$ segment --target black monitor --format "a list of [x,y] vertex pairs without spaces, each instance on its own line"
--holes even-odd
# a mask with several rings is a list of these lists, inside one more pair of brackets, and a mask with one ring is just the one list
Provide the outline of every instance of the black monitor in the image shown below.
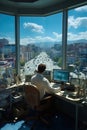
[[66,83],[69,82],[69,71],[68,71],[61,69],[53,69],[53,81],[56,82],[62,82]]
[[45,70],[43,73],[44,77],[45,77],[50,81],[52,81],[52,71],[50,70]]

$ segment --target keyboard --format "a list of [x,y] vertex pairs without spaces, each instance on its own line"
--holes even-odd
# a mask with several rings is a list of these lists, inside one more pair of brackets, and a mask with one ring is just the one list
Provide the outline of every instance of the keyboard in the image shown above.
[[61,84],[57,83],[51,82],[51,87],[56,88],[57,88],[61,86]]

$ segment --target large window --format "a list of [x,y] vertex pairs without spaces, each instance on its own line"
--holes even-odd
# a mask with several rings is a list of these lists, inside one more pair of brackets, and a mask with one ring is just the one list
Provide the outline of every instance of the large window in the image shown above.
[[71,66],[71,70],[69,70],[74,72],[74,76],[76,77],[75,73],[76,75],[77,73],[77,77],[86,78],[87,76],[87,6],[82,6],[78,8],[75,8],[73,9],[68,12],[68,38],[67,53],[67,65],[70,69]]
[[20,17],[20,61],[21,69],[24,71],[25,75],[30,75],[34,73],[35,69],[37,69],[37,65],[41,63],[45,63],[47,67],[47,70],[53,70],[53,68],[61,68],[62,66],[62,13],[58,13],[60,14],[57,14],[45,17]]
[[[19,16],[20,20],[15,20],[15,16],[6,15],[4,14],[0,14],[0,69],[0,79],[3,78],[3,72],[8,71],[7,68],[11,67],[13,71],[15,71],[16,51],[18,55],[19,53],[20,60],[16,62],[20,62],[20,71],[21,76],[30,75],[34,74],[34,72],[37,68],[38,64],[43,63],[45,63],[47,67],[47,70],[51,71],[56,68],[57,69],[63,68],[62,67],[62,61],[63,61],[67,62],[67,66],[68,70],[72,72],[72,70],[75,74],[79,75],[83,74],[83,77],[86,78],[87,76],[87,15],[86,17],[87,9],[86,11],[87,6],[81,6],[83,7],[75,8],[73,9],[68,11],[68,32],[64,31],[65,33],[67,32],[67,53],[65,54],[66,58],[66,60],[62,59],[62,57],[65,58],[63,53],[63,57],[61,52],[65,53],[65,51],[62,51],[62,47],[63,47],[64,50],[64,46],[62,46],[62,20],[62,13],[60,13],[44,17],[27,17]],[[20,25],[20,30],[18,31],[18,35],[20,34],[20,52],[18,48],[18,53],[16,48],[19,43],[19,42],[15,45],[15,26],[16,24],[19,29],[18,25]],[[19,36],[17,37],[16,38],[16,42],[19,41]],[[17,23],[15,24],[15,21],[20,23],[21,24]],[[5,69],[3,71],[2,67],[3,68]]]
[[0,14],[0,83],[3,83],[3,79],[4,81],[4,85],[5,83],[8,84],[6,83],[10,84],[12,79],[13,73],[13,72],[15,69],[15,23],[14,16],[4,15],[5,14]]

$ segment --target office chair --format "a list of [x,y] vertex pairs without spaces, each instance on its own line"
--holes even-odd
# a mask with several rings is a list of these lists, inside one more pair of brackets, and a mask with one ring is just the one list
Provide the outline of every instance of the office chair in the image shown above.
[[27,121],[32,120],[34,119],[35,121],[31,128],[33,130],[35,126],[36,123],[38,123],[36,122],[40,120],[41,121],[47,125],[49,126],[49,122],[43,117],[46,116],[50,115],[49,111],[51,110],[51,104],[52,96],[48,96],[44,98],[41,100],[40,99],[40,94],[36,86],[31,84],[29,85],[25,85],[24,87],[25,95],[25,99],[28,106],[28,109],[33,111],[33,114],[35,112],[37,113],[33,116],[30,116],[29,118],[29,115]]

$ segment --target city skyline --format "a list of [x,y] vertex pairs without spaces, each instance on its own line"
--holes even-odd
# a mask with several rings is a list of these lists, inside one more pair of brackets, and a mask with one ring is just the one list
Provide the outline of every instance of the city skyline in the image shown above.
[[[26,45],[30,43],[36,43],[53,42],[61,42],[62,40],[62,13],[57,13],[59,14],[54,14],[50,16],[42,17],[20,17],[20,41],[21,45]],[[72,41],[83,40],[81,39],[87,40],[87,5],[84,6],[70,10],[68,13],[68,41]],[[15,23],[14,16],[4,15],[5,14],[0,14],[0,21],[1,25],[0,30],[0,39],[3,38],[4,38],[8,39],[10,44],[14,44],[15,42],[14,37],[15,39],[15,26],[14,28]],[[3,22],[4,21],[6,22]]]

